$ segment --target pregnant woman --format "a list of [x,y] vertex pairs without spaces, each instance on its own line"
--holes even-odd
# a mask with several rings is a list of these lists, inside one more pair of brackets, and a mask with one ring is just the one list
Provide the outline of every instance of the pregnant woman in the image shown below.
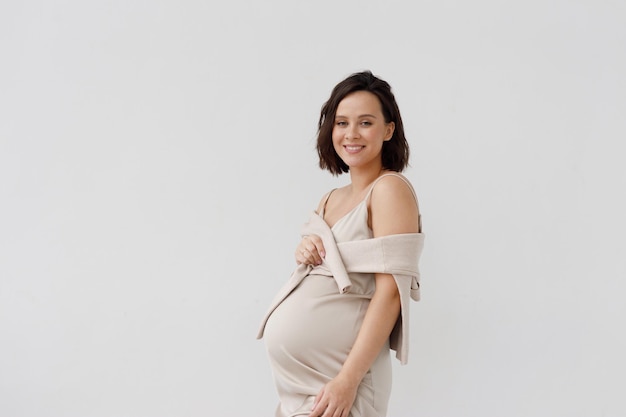
[[349,173],[349,184],[324,194],[317,208],[302,228],[302,239],[295,251],[297,267],[291,277],[275,298],[262,322],[258,337],[264,337],[279,399],[276,417],[384,417],[386,413],[391,390],[391,368],[390,349],[395,350],[397,358],[404,364],[408,358],[409,302],[419,299],[419,281],[418,262],[424,240],[415,190],[401,173],[408,164],[409,150],[399,110],[389,84],[368,71],[353,74],[335,86],[320,115],[317,145],[321,168],[335,175]]

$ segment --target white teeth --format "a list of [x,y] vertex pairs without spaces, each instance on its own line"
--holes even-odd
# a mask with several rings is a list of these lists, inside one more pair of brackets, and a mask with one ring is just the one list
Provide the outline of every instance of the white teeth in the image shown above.
[[356,151],[362,148],[362,146],[346,146],[346,149],[352,151]]

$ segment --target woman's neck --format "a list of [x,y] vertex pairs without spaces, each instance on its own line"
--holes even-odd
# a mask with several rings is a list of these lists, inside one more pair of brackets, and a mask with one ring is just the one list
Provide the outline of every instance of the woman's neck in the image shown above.
[[374,169],[369,169],[365,170],[353,169],[350,170],[350,176],[351,182],[350,186],[352,194],[359,194],[364,190],[386,170],[381,166]]

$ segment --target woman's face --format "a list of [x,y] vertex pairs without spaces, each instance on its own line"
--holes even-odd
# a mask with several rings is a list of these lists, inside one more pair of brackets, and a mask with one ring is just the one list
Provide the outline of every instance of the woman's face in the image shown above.
[[339,104],[337,108],[332,134],[332,138],[335,151],[351,170],[368,168],[380,170],[382,166],[382,148],[383,142],[391,139],[395,126],[392,122],[386,124],[379,99],[373,94],[367,91],[357,91],[346,96]]

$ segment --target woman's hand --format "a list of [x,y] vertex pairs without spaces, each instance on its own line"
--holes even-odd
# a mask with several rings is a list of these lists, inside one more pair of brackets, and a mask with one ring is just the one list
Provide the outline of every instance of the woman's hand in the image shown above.
[[347,417],[349,414],[355,399],[358,387],[358,384],[350,383],[348,379],[343,378],[339,375],[329,382],[321,389],[314,402],[312,411],[309,417]]
[[295,258],[298,265],[302,264],[309,265],[320,265],[325,255],[324,247],[321,238],[317,235],[308,235],[303,238],[297,247],[295,253]]

